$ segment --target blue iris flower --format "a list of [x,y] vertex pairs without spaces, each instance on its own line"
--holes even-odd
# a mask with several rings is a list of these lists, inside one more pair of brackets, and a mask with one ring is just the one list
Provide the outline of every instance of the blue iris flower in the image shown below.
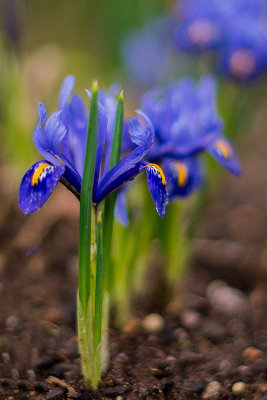
[[143,96],[141,104],[143,109],[153,123],[155,131],[155,142],[148,152],[146,157],[153,163],[160,163],[166,176],[167,188],[169,199],[188,196],[192,191],[198,188],[203,178],[203,170],[199,155],[205,151],[209,153],[216,161],[235,175],[239,175],[241,171],[240,165],[230,142],[223,135],[223,123],[217,111],[216,104],[217,85],[215,79],[211,76],[204,76],[197,85],[192,78],[185,78],[175,84],[170,85],[164,88],[154,88]]
[[168,39],[166,23],[167,21],[162,18],[151,21],[142,29],[138,29],[127,36],[122,43],[121,48],[121,52],[122,62],[128,78],[129,78],[135,83],[137,82],[143,86],[150,87],[156,83],[165,81],[170,68],[170,58],[168,48]]
[[220,71],[227,75],[239,80],[249,80],[266,71],[267,65],[267,46],[266,3],[262,0],[184,0],[177,5],[177,9],[179,22],[174,21],[173,36],[173,41],[176,46],[187,51],[203,52],[211,50],[216,50],[218,57],[218,62]]
[[[38,210],[46,201],[59,181],[63,183],[79,198],[81,186],[85,153],[88,118],[83,100],[75,93],[68,103],[76,79],[72,76],[68,76],[63,83],[60,94],[59,109],[48,118],[44,104],[40,102],[38,107],[39,121],[33,134],[33,140],[38,150],[45,159],[37,162],[27,171],[22,180],[19,193],[19,205],[22,211],[27,214]],[[143,158],[154,143],[154,129],[148,117],[141,110],[137,111],[138,118],[133,117],[125,125],[125,133],[129,131],[133,149],[111,169],[108,168],[117,101],[110,93],[100,92],[99,97],[98,136],[93,191],[93,203],[97,204],[103,200],[107,195],[116,190],[142,172],[146,171],[148,185],[158,213],[163,218],[167,207],[167,197],[165,177],[160,167],[143,160]]]

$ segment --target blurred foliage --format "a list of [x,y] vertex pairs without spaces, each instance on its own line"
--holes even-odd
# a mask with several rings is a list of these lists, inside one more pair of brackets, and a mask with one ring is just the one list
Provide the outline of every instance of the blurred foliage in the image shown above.
[[76,74],[77,80],[76,91],[90,86],[93,79],[98,79],[101,87],[107,88],[113,81],[121,81],[119,47],[123,36],[129,31],[145,23],[147,19],[163,13],[169,5],[171,1],[155,0],[96,0],[60,0],[56,2],[51,0],[2,0],[0,7],[1,16],[0,53],[1,62],[0,69],[0,130],[2,150],[0,156],[7,162],[24,168],[30,165],[33,161],[39,158],[32,142],[32,133],[37,121],[37,103],[42,100],[48,107],[48,115],[56,109],[58,98],[58,90],[64,77],[70,73]]

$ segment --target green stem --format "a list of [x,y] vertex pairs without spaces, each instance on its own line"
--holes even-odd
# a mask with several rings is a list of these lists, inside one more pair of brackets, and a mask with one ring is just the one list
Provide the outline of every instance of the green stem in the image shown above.
[[[104,253],[104,285],[112,294],[114,283],[114,275],[113,271],[114,265],[111,256],[112,236],[113,232],[114,212],[115,205],[116,199],[116,193],[111,193],[105,200],[103,223],[103,231]],[[118,101],[114,126],[113,135],[112,145],[109,163],[109,169],[113,168],[117,164],[120,159],[121,147],[122,136],[123,128],[123,92],[121,92],[119,96]]]
[[101,213],[96,223],[96,208],[92,203],[92,195],[94,179],[98,129],[98,87],[96,82],[92,90],[92,95],[87,136],[87,141],[80,202],[79,257],[79,270],[77,304],[77,317],[79,350],[81,355],[82,372],[86,383],[96,389],[101,377],[101,373],[106,365],[107,355],[108,349],[105,343],[108,313],[108,301],[103,301],[103,288],[102,284],[103,276],[103,239]]
[[92,89],[92,95],[87,136],[87,141],[83,177],[81,189],[80,208],[79,242],[79,265],[78,286],[78,290],[81,304],[85,312],[87,312],[89,296],[90,294],[90,282],[91,270],[90,266],[91,238],[91,215],[92,193],[94,178],[96,155],[98,124],[98,86],[96,82]]

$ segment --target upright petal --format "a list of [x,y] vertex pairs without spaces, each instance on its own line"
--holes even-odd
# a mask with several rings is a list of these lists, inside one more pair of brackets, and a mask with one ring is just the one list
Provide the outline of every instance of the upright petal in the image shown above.
[[75,83],[75,77],[72,75],[68,75],[63,82],[62,86],[61,87],[59,101],[59,109],[62,110],[65,106],[67,103],[71,93],[74,87]]
[[41,208],[48,198],[59,181],[65,170],[64,166],[57,166],[53,165],[47,161],[43,160],[37,162],[27,171],[22,180],[19,192],[19,205],[22,211],[26,214],[31,213]]
[[93,194],[93,198],[96,192],[99,180],[101,164],[102,162],[104,151],[104,146],[107,133],[108,119],[107,113],[104,107],[99,103],[98,108],[98,127],[97,144],[97,148],[96,159],[94,177]]
[[138,119],[134,117],[130,119],[129,124],[129,131],[132,142],[137,145],[142,147],[145,152],[151,147],[154,141],[154,129],[151,122],[147,116],[140,110],[135,111],[139,116],[139,121]]
[[41,102],[38,107],[38,111],[40,116],[40,121],[36,127],[33,134],[33,140],[35,145],[37,149],[42,155],[45,158],[49,161],[54,164],[59,164],[56,158],[55,159],[55,154],[61,154],[60,145],[63,139],[66,134],[66,129],[65,125],[61,122],[61,113],[62,112],[58,111],[52,114],[47,121],[45,127],[42,126],[45,119],[45,109]]
[[77,94],[74,94],[68,106],[68,121],[69,125],[68,136],[68,142],[73,163],[76,169],[81,176],[83,173],[84,161],[85,155],[86,139],[88,119],[84,102]]

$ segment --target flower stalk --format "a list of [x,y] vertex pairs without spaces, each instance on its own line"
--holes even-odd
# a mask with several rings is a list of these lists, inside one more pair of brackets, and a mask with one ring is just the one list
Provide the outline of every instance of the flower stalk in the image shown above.
[[[97,215],[96,207],[92,203],[92,194],[94,181],[98,128],[98,86],[95,82],[92,89],[92,95],[87,136],[87,141],[82,185],[81,189],[80,210],[79,251],[79,270],[77,308],[77,315],[79,347],[81,358],[82,370],[86,383],[91,385],[95,389],[99,382],[104,363],[101,361],[108,358],[102,348],[103,328],[107,326],[107,322],[103,320],[103,315],[108,315],[107,311],[103,312],[103,238],[102,219],[101,212]],[[106,353],[108,351],[105,344]],[[108,307],[107,302],[104,303]]]

